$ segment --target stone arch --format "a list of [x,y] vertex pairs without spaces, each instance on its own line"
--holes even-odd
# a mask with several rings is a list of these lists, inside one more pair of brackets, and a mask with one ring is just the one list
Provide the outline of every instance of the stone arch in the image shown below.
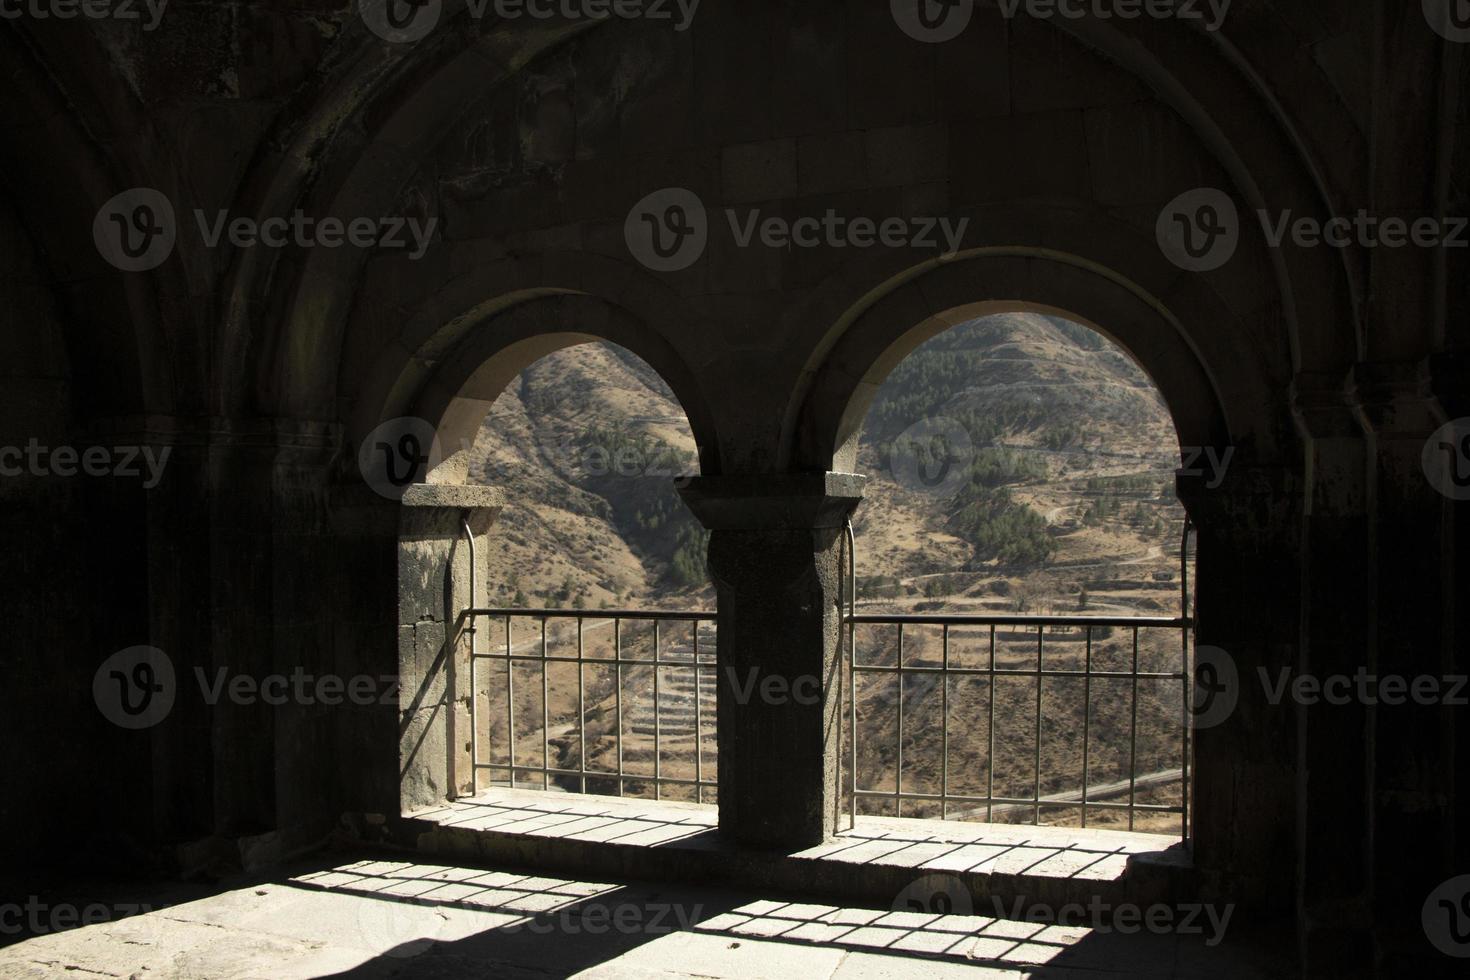
[[[73,381],[71,397],[79,421],[173,414],[182,394],[176,389],[181,345],[164,326],[173,323],[178,335],[189,325],[187,274],[177,256],[150,273],[123,273],[106,264],[92,239],[93,220],[104,203],[127,188],[146,185],[170,191],[174,169],[158,160],[146,135],[150,126],[134,101],[106,79],[87,77],[73,60],[78,42],[74,31],[67,31],[65,44],[43,26],[37,38],[11,25],[0,31],[0,58],[4,63],[16,118],[0,117],[0,131],[10,135],[0,141],[0,160],[9,181],[16,213],[50,281]],[[95,133],[119,134],[104,143]],[[83,34],[82,47],[97,51]]]
[[1253,435],[1264,442],[1280,420],[1272,417],[1266,397],[1268,379],[1248,376],[1225,377],[1242,396],[1232,401],[1223,397],[1222,373],[1202,359],[1179,320],[1162,302],[1126,279],[1075,256],[1027,247],[964,251],[951,260],[927,264],[889,282],[843,315],[825,340],[824,348],[809,365],[803,388],[789,410],[782,455],[792,469],[847,470],[854,462],[859,432],[876,389],[899,362],[920,344],[953,325],[991,313],[1027,311],[1060,315],[1092,328],[1128,352],[1156,385],[1168,407],[1182,446],[1224,446]]
[[[407,359],[400,348],[383,354],[373,372],[373,393],[358,407],[349,432],[349,441],[357,445],[372,427],[391,418],[409,416],[424,419],[433,425],[446,458],[426,478],[432,483],[458,483],[464,480],[474,435],[496,398],[526,367],[561,348],[601,340],[620,345],[646,362],[669,385],[690,423],[698,448],[702,473],[718,474],[720,456],[716,420],[693,371],[665,336],[623,305],[583,292],[564,289],[530,289],[504,294],[460,310],[443,325],[427,334]],[[423,320],[405,329],[412,336],[424,326]],[[474,282],[461,282],[460,286],[474,289]]]
[[[532,30],[500,25],[488,30],[466,24],[410,49],[385,49],[357,28],[343,33],[343,54],[329,85],[293,107],[276,147],[257,161],[241,207],[264,216],[303,206],[314,213],[376,213],[405,190],[426,154],[497,87],[538,58],[593,29],[593,23]],[[1267,64],[1249,64],[1221,37],[1203,34],[1182,39],[1143,22],[1128,24],[1061,20],[1052,29],[1097,52],[1148,88],[1158,104],[1177,114],[1249,207],[1265,202],[1326,218],[1341,211],[1337,202],[1361,183],[1339,153],[1325,154],[1318,126],[1301,124],[1291,96],[1275,96],[1272,78],[1291,77],[1296,92],[1334,109],[1332,120],[1355,133],[1324,82],[1298,52],[1274,49]],[[294,399],[310,385],[296,373],[300,365],[328,359],[344,341],[367,260],[349,250],[314,251],[294,264],[242,254],[232,270],[220,364],[250,364],[253,371],[219,370],[228,400],[250,397],[239,385],[250,385],[281,414],[321,413],[325,406],[303,406]],[[1357,360],[1359,319],[1355,311],[1354,257],[1329,255],[1320,250],[1274,250],[1265,256],[1282,306],[1274,314],[1290,344],[1294,369],[1336,375]],[[879,44],[903,45],[903,38],[884,22]],[[638,31],[642,28],[625,24],[598,30]],[[471,78],[476,98],[462,97]],[[865,20],[857,36],[876,28]]]

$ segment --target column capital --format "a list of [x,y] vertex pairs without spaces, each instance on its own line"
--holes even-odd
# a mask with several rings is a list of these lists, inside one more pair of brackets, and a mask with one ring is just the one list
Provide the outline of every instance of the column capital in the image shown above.
[[1365,434],[1356,399],[1348,375],[1328,372],[1300,372],[1293,379],[1291,387],[1291,405],[1300,431],[1307,438],[1317,440],[1340,439],[1363,439]]
[[1449,417],[1470,417],[1470,349],[1460,348],[1441,352],[1430,357],[1429,367],[1432,386]]
[[806,474],[748,474],[694,478],[680,488],[684,502],[706,529],[714,531],[826,529],[842,527],[862,500],[867,477],[856,474],[827,472]]
[[1421,441],[1442,424],[1442,411],[1433,392],[1431,374],[1428,362],[1396,362],[1392,363],[1360,363],[1354,367],[1351,382],[1351,390],[1358,403],[1367,428],[1381,441]]
[[401,501],[403,526],[405,530],[411,529],[442,531],[446,528],[455,534],[461,520],[468,520],[474,533],[485,533],[497,520],[506,503],[506,494],[502,488],[488,486],[453,484],[415,484],[406,489]]
[[1218,536],[1231,535],[1262,541],[1278,539],[1284,528],[1289,528],[1303,509],[1303,486],[1299,475],[1282,465],[1252,465],[1242,462],[1229,467],[1225,474],[1214,478],[1182,472],[1176,473],[1176,493],[1195,525],[1203,532]]

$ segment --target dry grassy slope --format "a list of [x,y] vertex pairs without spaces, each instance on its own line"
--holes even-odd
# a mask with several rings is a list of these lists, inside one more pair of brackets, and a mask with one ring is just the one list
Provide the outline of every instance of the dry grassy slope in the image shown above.
[[[701,595],[673,594],[657,586],[664,567],[655,557],[638,555],[628,543],[609,500],[589,490],[603,461],[577,448],[577,441],[591,428],[620,420],[632,431],[649,434],[686,455],[694,454],[694,440],[681,408],[657,375],[630,355],[608,345],[590,344],[565,349],[532,365],[495,403],[476,440],[477,478],[506,488],[511,501],[492,535],[492,582],[506,583],[495,600],[511,603],[519,590],[533,607],[553,602],[594,609],[608,605],[643,605],[653,601],[707,603]],[[658,493],[682,467],[667,459],[626,460],[625,469],[642,474],[618,482],[622,491],[634,498]],[[574,585],[569,597],[557,599],[568,579]]]
[[[859,469],[874,478],[858,517],[860,575],[891,574],[903,579],[904,594],[877,607],[910,608],[926,599],[946,599],[946,609],[1012,611],[1024,596],[1031,611],[1072,611],[1078,606],[1079,589],[1091,585],[1087,604],[1092,612],[1156,612],[1177,610],[1178,596],[1155,577],[1173,576],[1178,566],[1178,539],[1184,517],[1172,491],[1172,472],[1178,465],[1178,442],[1166,410],[1148,378],[1121,350],[1096,338],[1083,345],[1048,318],[1024,313],[990,317],[968,341],[952,331],[914,353],[919,356],[936,347],[965,352],[972,368],[967,385],[931,414],[996,413],[1003,407],[1035,406],[1042,419],[1001,433],[997,443],[1029,453],[1045,463],[1048,479],[1010,486],[1013,498],[1045,516],[1059,549],[1049,569],[1037,572],[984,566],[950,580],[949,596],[924,597],[923,586],[939,575],[966,568],[973,548],[947,528],[949,502],[896,484],[881,464],[881,444],[865,437],[859,456]],[[1152,489],[1116,493],[1120,514],[1090,526],[1081,520],[1098,493],[1087,488],[1089,478],[1142,477]],[[1078,441],[1064,450],[1047,449],[1042,441],[1048,429],[1072,429]],[[1131,526],[1128,519],[1139,505],[1156,523],[1146,531]]]

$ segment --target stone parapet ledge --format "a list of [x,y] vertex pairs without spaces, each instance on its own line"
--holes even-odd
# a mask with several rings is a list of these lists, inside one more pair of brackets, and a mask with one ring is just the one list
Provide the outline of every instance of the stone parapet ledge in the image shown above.
[[822,529],[841,528],[862,499],[867,478],[858,474],[830,473],[716,476],[693,478],[680,488],[684,502],[706,528],[713,531]]
[[417,484],[407,488],[401,502],[404,507],[458,509],[502,509],[507,498],[502,488],[487,486],[452,484]]

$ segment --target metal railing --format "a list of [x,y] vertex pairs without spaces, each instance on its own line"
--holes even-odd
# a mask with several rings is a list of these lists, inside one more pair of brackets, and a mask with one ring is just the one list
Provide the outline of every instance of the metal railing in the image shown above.
[[[858,738],[849,738],[849,817],[855,821],[860,799],[885,799],[893,802],[894,815],[903,816],[904,803],[939,803],[941,819],[950,819],[952,805],[966,805],[968,816],[983,808],[987,823],[999,815],[1030,809],[1033,824],[1040,824],[1043,810],[1079,810],[1084,828],[1092,811],[1126,810],[1130,831],[1138,813],[1179,814],[1182,835],[1188,837],[1190,734],[1187,711],[1191,694],[1189,658],[1190,619],[1155,617],[852,614],[848,623],[848,730],[858,732],[858,676],[869,675],[896,677],[893,789],[865,789],[858,784]],[[1045,679],[1078,679],[1082,685],[1081,779],[1078,790],[1044,794],[1043,731]],[[1030,738],[1032,759],[1029,795],[996,795],[996,697],[1000,682],[1009,678],[1034,680],[1034,708]],[[905,680],[917,677],[933,677],[940,693],[940,783],[937,793],[904,789]],[[956,792],[951,788],[951,681],[954,677],[985,679],[986,721],[984,744],[986,790],[983,794]],[[1178,769],[1138,774],[1140,682],[1177,682],[1180,690]],[[1126,778],[1093,787],[1093,702],[1094,680],[1124,683],[1130,688]],[[1139,631],[1151,629],[1178,631],[1182,640],[1178,670],[1140,670]],[[894,627],[898,633],[894,663],[861,663],[855,632],[862,625]],[[1131,654],[1129,669],[1102,669],[1094,663],[1095,630],[1128,630]],[[1047,667],[1045,641],[1047,633],[1081,630],[1084,657],[1080,667]],[[997,662],[997,632],[1028,635],[1035,629],[1035,663],[1029,666],[1003,665]],[[958,629],[979,630],[984,638],[984,663],[963,665],[952,662],[952,633]],[[915,662],[908,655],[906,640],[913,626],[940,630],[939,662]],[[1139,802],[1139,792],[1176,782],[1180,785],[1181,801],[1177,805]],[[1127,802],[1111,802],[1126,791]]]
[[[655,798],[663,799],[665,786],[693,787],[694,802],[704,803],[707,791],[716,789],[716,780],[707,775],[704,750],[706,723],[713,734],[715,718],[707,719],[702,697],[715,691],[706,675],[715,669],[712,636],[701,642],[701,626],[714,627],[715,614],[702,612],[631,610],[577,610],[478,608],[465,610],[470,648],[469,665],[472,788],[480,793],[480,772],[501,773],[502,783],[515,787],[521,777],[540,777],[541,789],[551,790],[553,777],[575,783],[578,792],[586,793],[589,781],[615,781],[618,796],[624,796],[629,785],[652,784]],[[576,665],[576,705],[572,725],[577,737],[577,769],[551,765],[551,667],[558,664]],[[613,671],[611,736],[617,745],[614,765],[601,768],[589,765],[587,668]],[[479,664],[498,663],[504,666],[504,762],[482,761],[479,702],[481,698]],[[540,686],[540,760],[517,759],[516,698],[516,665],[531,665]],[[644,711],[641,700],[625,706],[627,669],[652,668],[652,723],[634,727],[630,737],[627,714]],[[665,732],[670,713],[664,696],[670,673],[683,680],[679,694],[692,692],[692,732]],[[665,773],[665,740],[693,735],[692,761],[687,776]],[[548,640],[548,622],[576,621],[576,655],[552,653]],[[624,649],[625,623],[651,623],[651,656],[630,654]],[[645,742],[648,734],[652,736],[652,773],[628,771],[625,747],[628,742]],[[481,619],[504,621],[503,645],[495,652],[481,652],[477,639]],[[613,632],[611,656],[589,656],[586,649],[587,632],[610,626]],[[663,628],[670,623],[689,623],[690,645],[688,650],[667,649]],[[514,621],[528,620],[538,625],[532,641],[516,644]]]
[[[1183,838],[1190,835],[1192,617],[858,614],[855,597],[855,545],[850,526],[846,536],[845,671],[838,671],[835,695],[838,705],[838,746],[846,739],[848,818],[855,824],[860,800],[891,800],[895,816],[903,816],[905,805],[938,804],[940,819],[952,819],[952,808],[964,807],[961,818],[984,816],[986,822],[1030,810],[1032,824],[1041,824],[1043,811],[1079,810],[1083,828],[1096,811],[1124,811],[1131,831],[1139,814],[1178,814]],[[468,638],[472,788],[478,795],[482,771],[502,775],[501,783],[515,787],[521,777],[538,777],[542,789],[551,790],[553,778],[569,782],[586,794],[589,781],[614,781],[619,797],[631,786],[652,785],[655,799],[663,799],[665,786],[692,787],[694,800],[702,804],[718,784],[705,760],[705,729],[715,732],[715,712],[704,709],[704,696],[715,692],[714,612],[685,611],[476,608],[464,610]],[[885,676],[897,680],[893,789],[870,789],[859,786],[858,676]],[[1082,689],[1080,787],[1044,793],[1045,782],[1056,775],[1043,770],[1044,682],[1081,681]],[[1029,794],[997,794],[997,689],[1001,681],[1034,679]],[[954,791],[951,780],[951,681],[983,678],[987,689],[984,793]],[[939,687],[939,784],[936,793],[904,787],[905,681],[914,677],[934,679]],[[1179,684],[1178,767],[1138,772],[1140,683]],[[1094,786],[1093,682],[1124,683],[1129,689],[1126,774]],[[551,765],[550,668],[557,663],[576,666],[577,768]],[[589,766],[587,676],[589,666],[615,672],[611,695],[616,755],[611,766]],[[669,774],[664,768],[667,711],[663,694],[667,672],[685,678],[678,693],[693,695],[693,731],[674,733],[677,738],[693,734],[693,757],[684,774]],[[652,720],[634,728],[633,742],[652,736],[652,772],[629,772],[625,755],[630,709],[625,703],[625,672],[630,668],[652,668]],[[482,761],[479,665],[497,662],[504,666],[504,762]],[[540,687],[540,760],[517,760],[516,664],[532,666]],[[1180,639],[1178,669],[1140,669],[1140,631],[1177,631]],[[860,663],[856,634],[859,626],[890,627],[897,630],[896,656],[889,662]],[[1097,666],[1094,641],[1124,629],[1131,640],[1126,668]],[[1082,658],[1077,666],[1047,666],[1047,633],[1075,636],[1081,630]],[[967,630],[981,630],[986,651],[982,662],[954,662],[951,639]],[[548,640],[548,622],[575,621],[576,655],[552,654]],[[1034,629],[1034,664],[1001,663],[997,655],[999,635],[1010,644],[1008,660],[1014,661],[1015,637]],[[938,659],[908,656],[909,630],[940,630]],[[624,648],[624,623],[651,623],[651,655],[628,654]],[[477,639],[481,619],[504,621],[503,648],[496,652],[481,652]],[[585,643],[589,629],[613,628],[610,656],[588,656]],[[671,623],[689,623],[690,649],[666,650],[662,627]],[[1141,802],[1138,797],[1178,783],[1178,804]],[[1181,555],[1181,601],[1188,609],[1187,525]],[[517,646],[514,621],[531,620],[538,635]],[[710,628],[702,645],[701,627]]]
[[[1135,829],[1137,814],[1178,814],[1182,839],[1190,837],[1190,773],[1193,750],[1192,705],[1192,617],[859,614],[856,608],[856,542],[851,521],[845,531],[846,658],[849,825],[854,827],[860,799],[892,800],[894,815],[902,817],[904,803],[939,803],[940,819],[949,819],[951,804],[968,804],[967,817],[983,809],[986,823],[1026,808],[1032,812],[1032,825],[1040,825],[1043,809],[1079,811],[1084,829],[1090,812],[1101,810],[1126,811],[1128,830]],[[1080,680],[1083,685],[1080,788],[1043,795],[1043,681],[1048,678]],[[1023,796],[996,795],[996,693],[999,680],[1034,677],[1031,794]],[[985,747],[986,773],[984,794],[951,792],[950,780],[950,700],[951,678],[984,678],[988,697]],[[893,789],[864,789],[859,785],[858,682],[859,674],[887,675],[898,680],[895,705]],[[904,791],[905,679],[912,676],[936,678],[940,692],[940,778],[938,793]],[[1092,786],[1093,681],[1122,681],[1129,685],[1128,757],[1126,778]],[[1177,682],[1179,686],[1178,768],[1138,774],[1140,682]],[[1140,670],[1139,631],[1147,629],[1179,631],[1178,669]],[[856,629],[861,625],[895,627],[898,633],[894,663],[859,664]],[[1131,632],[1129,669],[1099,669],[1094,662],[1094,630],[1124,629]],[[997,666],[997,630],[1027,630],[1036,629],[1035,666]],[[1067,633],[1083,630],[1084,652],[1081,667],[1046,667],[1044,646],[1047,631]],[[951,633],[957,629],[981,629],[987,637],[985,662],[978,666],[951,663]],[[938,664],[906,661],[905,638],[908,627],[939,628],[941,649]],[[1180,539],[1180,609],[1190,610],[1189,541],[1194,528],[1187,518]],[[1150,791],[1178,783],[1179,804],[1139,803],[1139,790]],[[1126,791],[1127,802],[1111,802]]]

